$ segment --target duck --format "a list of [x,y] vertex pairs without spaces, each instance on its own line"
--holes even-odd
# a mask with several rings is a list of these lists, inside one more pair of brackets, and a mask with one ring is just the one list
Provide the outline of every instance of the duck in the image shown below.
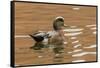
[[51,31],[46,31],[48,32],[44,31],[39,31],[33,34],[29,34],[29,35],[32,39],[36,41],[36,43],[41,43],[45,45],[50,44],[59,46],[60,45],[64,44],[64,39],[65,41],[64,36],[64,32],[63,31],[64,27],[68,27],[66,26],[68,25],[64,24],[64,17],[60,16],[59,16],[55,18],[53,22],[53,30]]
[[[59,16],[55,18],[54,22],[53,22],[53,29],[54,29],[53,31],[48,31],[48,32],[45,32],[45,31],[39,31],[33,34],[29,34],[30,37],[32,37],[36,42],[40,42],[48,38],[50,38],[50,37],[54,37],[55,35],[57,35],[57,34],[63,34],[61,32],[64,32],[62,31],[63,27],[66,27],[67,25],[64,24],[64,18],[62,16]],[[61,32],[60,31],[61,31]]]

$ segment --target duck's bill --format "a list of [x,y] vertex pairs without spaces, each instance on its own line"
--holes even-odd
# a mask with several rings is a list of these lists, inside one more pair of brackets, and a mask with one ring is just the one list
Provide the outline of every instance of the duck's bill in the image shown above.
[[64,27],[71,27],[69,26],[65,24],[64,23]]

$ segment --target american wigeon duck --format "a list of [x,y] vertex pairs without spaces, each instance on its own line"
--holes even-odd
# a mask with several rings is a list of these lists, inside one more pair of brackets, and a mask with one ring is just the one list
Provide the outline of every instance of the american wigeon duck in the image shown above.
[[63,28],[67,26],[64,24],[64,18],[60,16],[59,16],[55,18],[53,22],[53,29],[55,30],[46,32],[44,31],[40,31],[29,36],[31,37],[38,43],[44,43],[49,44],[58,45],[56,46],[64,44],[64,39],[65,41],[64,36]]
[[55,35],[60,33],[62,36],[63,32],[62,34],[63,30],[63,27],[67,27],[66,26],[64,23],[64,18],[60,16],[58,17],[56,17],[53,23],[53,25],[54,31],[49,31],[47,32],[43,31],[39,31],[31,35],[30,33],[30,37],[31,37],[37,42],[43,41],[45,38],[50,38],[51,36],[55,36]]

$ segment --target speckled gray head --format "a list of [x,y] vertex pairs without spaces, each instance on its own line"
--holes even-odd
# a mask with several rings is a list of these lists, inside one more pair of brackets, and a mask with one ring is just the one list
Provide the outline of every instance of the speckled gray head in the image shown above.
[[64,27],[64,18],[61,16],[59,16],[55,18],[53,22],[53,27],[55,31],[63,29],[61,28]]

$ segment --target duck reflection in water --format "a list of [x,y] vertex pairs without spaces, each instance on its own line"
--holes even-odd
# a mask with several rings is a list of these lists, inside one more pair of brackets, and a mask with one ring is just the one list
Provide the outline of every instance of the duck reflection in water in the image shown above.
[[36,42],[35,45],[31,47],[32,49],[37,50],[41,50],[42,48],[46,48],[47,47],[48,48],[52,46],[54,47],[52,49],[53,51],[56,55],[59,54],[63,53],[64,47],[63,45],[66,44],[66,41],[64,37],[64,32],[63,31],[64,27],[66,27],[68,26],[64,24],[64,18],[60,16],[59,16],[55,18],[53,22],[53,28],[54,30],[46,32],[44,31],[39,31],[29,36],[33,38],[33,40],[37,41]]

